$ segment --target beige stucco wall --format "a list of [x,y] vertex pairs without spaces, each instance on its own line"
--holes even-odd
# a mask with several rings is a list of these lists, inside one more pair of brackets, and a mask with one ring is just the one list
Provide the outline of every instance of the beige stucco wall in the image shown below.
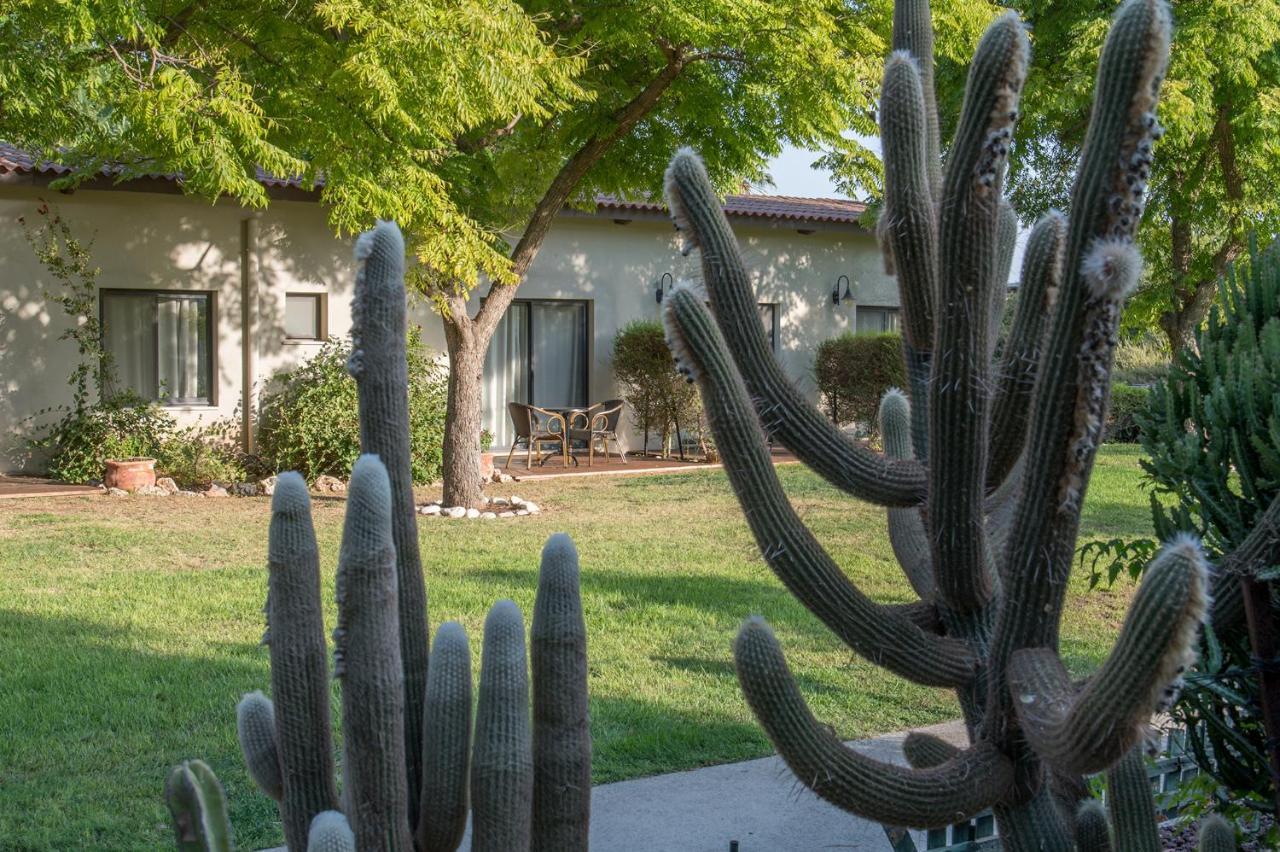
[[[328,334],[347,334],[352,281],[351,240],[332,237],[320,205],[306,201],[274,201],[265,211],[248,211],[229,201],[213,204],[171,193],[83,190],[63,195],[44,188],[0,185],[0,470],[16,470],[23,462],[21,446],[32,425],[49,421],[57,412],[33,417],[38,412],[70,401],[66,380],[77,359],[73,343],[57,339],[68,325],[59,307],[44,298],[51,281],[24,239],[18,216],[32,217],[43,199],[50,199],[80,237],[91,239],[101,287],[213,291],[215,295],[215,404],[208,406],[178,406],[171,410],[182,422],[208,422],[234,416],[242,397],[242,220],[255,219],[252,259],[258,276],[253,358],[256,383],[312,354],[319,344],[285,341],[282,328],[286,292],[327,292]],[[666,220],[640,219],[619,225],[610,218],[571,215],[559,219],[520,290],[521,299],[568,298],[592,300],[590,395],[593,401],[615,396],[610,361],[613,336],[631,319],[658,317],[653,283],[668,271],[678,280],[696,277],[696,255],[681,257],[678,236]],[[819,341],[853,327],[854,305],[832,306],[830,294],[838,274],[849,275],[858,304],[893,305],[898,301],[893,281],[883,274],[871,235],[844,226],[800,234],[793,223],[764,224],[745,220],[736,225],[748,265],[757,279],[758,301],[779,303],[779,354],[785,368],[812,397],[812,355]],[[411,319],[422,325],[427,345],[444,352],[442,325],[424,303],[411,308]]]

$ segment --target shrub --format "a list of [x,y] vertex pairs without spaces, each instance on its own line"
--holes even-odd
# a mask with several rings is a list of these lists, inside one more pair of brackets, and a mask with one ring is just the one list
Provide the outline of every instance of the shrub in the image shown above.
[[815,361],[815,375],[818,388],[832,420],[840,424],[856,422],[875,427],[880,399],[889,387],[905,387],[907,379],[903,360],[901,334],[894,332],[875,334],[855,334],[847,332],[839,336],[822,342],[818,348]]
[[[273,471],[294,470],[310,480],[323,474],[347,478],[360,451],[356,384],[346,370],[351,350],[350,340],[328,340],[317,354],[295,369],[278,374],[259,405],[258,450],[262,463]],[[420,331],[415,327],[410,331],[408,349],[410,422],[412,466],[414,481],[423,484],[440,478],[445,414],[447,395],[447,375],[420,342]]]
[[243,481],[249,478],[250,472],[236,439],[238,435],[231,424],[219,423],[206,430],[193,427],[175,430],[169,439],[165,441],[156,453],[156,468],[158,475],[172,477],[180,486],[204,489],[215,482],[226,483]]
[[690,433],[698,429],[700,406],[696,388],[677,373],[661,323],[654,321],[633,321],[619,331],[614,339],[613,370],[624,397],[633,410],[643,432],[646,450],[650,433],[655,430],[661,435],[664,451],[673,428],[678,426],[681,433]]
[[1133,443],[1139,441],[1140,431],[1137,416],[1146,406],[1150,390],[1145,387],[1117,384],[1112,387],[1111,403],[1106,426],[1104,440],[1116,442]]
[[102,478],[107,458],[159,457],[163,448],[175,435],[176,425],[173,419],[161,406],[130,393],[121,393],[100,402],[83,404],[69,411],[45,432],[30,442],[31,446],[49,452],[47,471],[54,479],[81,484]]
[[1142,386],[1150,386],[1162,380],[1168,372],[1172,358],[1166,343],[1152,334],[1130,339],[1122,340],[1116,349],[1113,379],[1117,385],[1124,384]]

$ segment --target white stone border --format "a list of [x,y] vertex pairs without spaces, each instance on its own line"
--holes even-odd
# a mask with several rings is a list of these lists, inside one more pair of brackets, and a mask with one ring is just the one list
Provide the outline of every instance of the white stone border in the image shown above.
[[514,518],[540,514],[542,510],[536,503],[511,494],[511,497],[486,497],[486,510],[459,506],[447,507],[442,506],[440,501],[433,501],[418,507],[417,512],[422,515],[448,519],[479,519],[488,520]]

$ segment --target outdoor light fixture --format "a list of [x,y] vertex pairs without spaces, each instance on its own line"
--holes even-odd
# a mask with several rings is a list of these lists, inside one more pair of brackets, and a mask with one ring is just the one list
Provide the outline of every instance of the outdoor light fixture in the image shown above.
[[[837,279],[831,295],[833,305],[839,306],[843,302],[851,301],[852,297],[849,276],[841,274]],[[841,284],[842,280],[844,283],[843,294],[841,290]]]
[[674,279],[672,273],[668,272],[663,274],[657,282],[656,293],[656,303],[661,304],[664,297],[664,287],[666,292],[670,292],[674,284]]

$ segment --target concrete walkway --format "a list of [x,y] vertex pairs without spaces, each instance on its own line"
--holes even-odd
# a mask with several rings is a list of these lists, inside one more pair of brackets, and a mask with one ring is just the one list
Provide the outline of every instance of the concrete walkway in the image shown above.
[[[593,791],[590,848],[595,852],[728,852],[732,840],[738,841],[740,852],[817,852],[824,850],[891,850],[881,825],[862,820],[830,806],[801,785],[777,756],[767,758],[598,786]],[[901,762],[902,732],[850,743],[856,750],[885,761]],[[963,746],[965,739],[963,726],[956,722],[923,729]],[[923,833],[914,834],[918,848],[924,849]],[[470,851],[469,835],[461,849]]]

